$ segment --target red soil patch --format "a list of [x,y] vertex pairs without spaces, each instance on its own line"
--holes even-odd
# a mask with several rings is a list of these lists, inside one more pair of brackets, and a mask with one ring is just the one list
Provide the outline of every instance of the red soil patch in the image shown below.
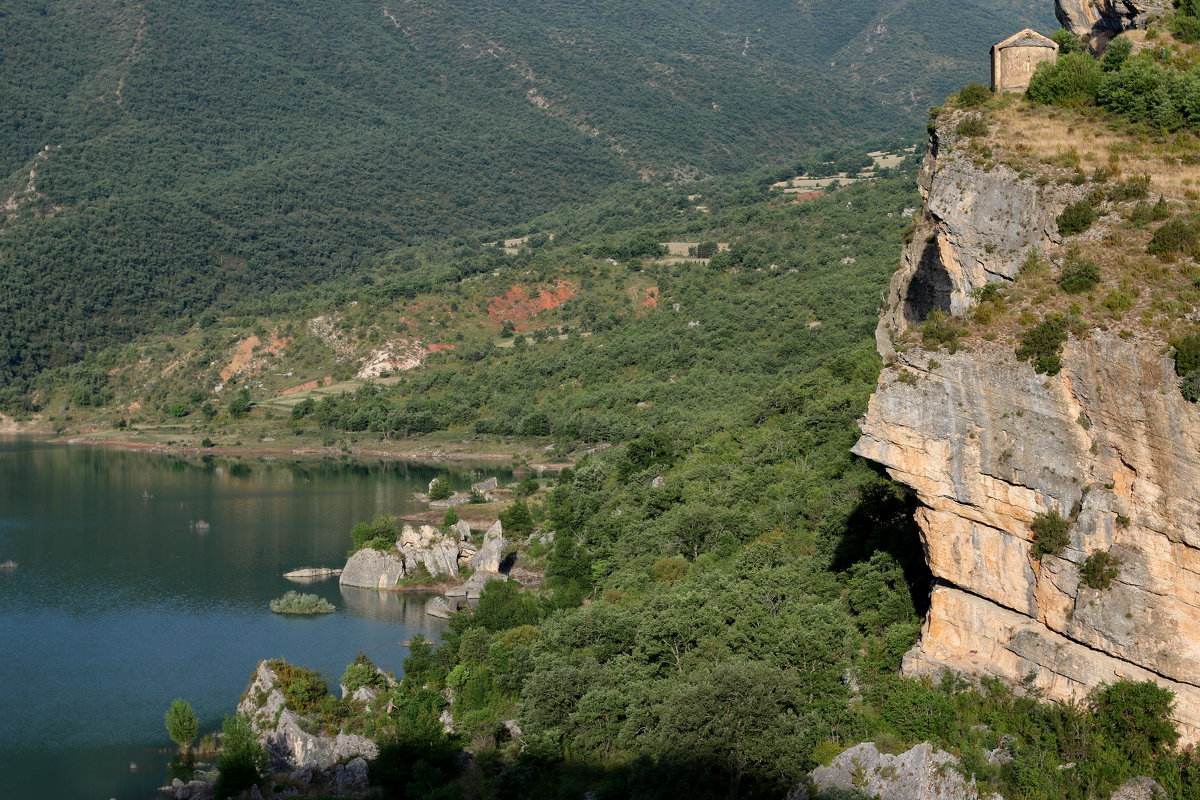
[[575,287],[567,280],[558,280],[553,289],[540,289],[536,296],[530,296],[529,291],[524,286],[514,285],[504,295],[491,298],[488,303],[488,313],[490,318],[498,324],[510,319],[518,330],[527,327],[523,323],[539,313],[559,307],[575,295]]
[[659,289],[656,285],[645,288],[641,302],[641,306],[647,309],[652,309],[657,308],[659,301]]
[[301,391],[305,391],[314,389],[321,385],[331,385],[333,381],[332,375],[327,375],[320,379],[311,380],[285,389],[280,392],[281,396],[293,394]]
[[451,343],[435,343],[428,345],[428,349],[429,353],[437,353],[445,351],[452,351],[456,349],[455,345]]

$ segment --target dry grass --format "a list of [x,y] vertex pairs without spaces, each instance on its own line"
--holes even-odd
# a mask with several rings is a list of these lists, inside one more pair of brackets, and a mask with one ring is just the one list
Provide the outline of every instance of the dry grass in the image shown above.
[[1200,184],[1200,163],[1182,163],[1181,159],[1200,151],[1200,137],[1188,132],[1165,135],[1138,134],[1131,131],[1126,123],[1102,112],[1059,109],[1022,102],[997,110],[988,116],[993,126],[988,143],[1037,162],[1054,161],[1073,151],[1077,153],[1083,170],[1090,172],[1099,167],[1111,169],[1125,177],[1144,174],[1150,176],[1152,194],[1161,194],[1170,199],[1183,200],[1196,199]]

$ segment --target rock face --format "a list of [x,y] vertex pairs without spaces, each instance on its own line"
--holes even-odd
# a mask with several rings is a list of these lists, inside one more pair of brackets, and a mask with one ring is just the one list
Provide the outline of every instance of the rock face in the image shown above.
[[1172,0],[1055,0],[1055,15],[1061,25],[1077,35],[1097,38],[1105,42],[1124,30],[1145,28],[1150,17],[1160,15],[1173,8]]
[[460,564],[469,566],[476,571],[499,572],[500,562],[505,546],[501,524],[497,521],[485,535],[483,545],[478,551],[470,541],[471,531],[466,522],[461,520],[444,533],[432,525],[422,525],[418,528],[406,524],[396,544],[397,552],[381,552],[367,547],[358,551],[349,558],[340,576],[340,584],[367,588],[393,589],[402,578],[423,572],[434,578],[458,579]]
[[482,544],[470,562],[471,568],[478,572],[498,573],[506,544],[504,539],[502,524],[497,520],[485,534]]
[[395,587],[397,583],[405,574],[405,565],[403,560],[394,554],[380,552],[370,548],[363,548],[350,556],[339,578],[340,584],[377,589],[390,589]]
[[352,734],[321,735],[307,732],[302,725],[303,717],[286,707],[285,699],[278,685],[278,676],[263,660],[258,666],[251,684],[238,706],[238,712],[247,714],[266,749],[274,769],[288,772],[305,768],[326,770],[338,763],[360,756],[370,759],[378,755],[378,748],[372,740]]
[[922,214],[915,218],[911,241],[903,252],[901,264],[893,278],[877,331],[880,352],[888,359],[892,354],[892,337],[926,318],[934,310],[956,315],[971,305],[971,292],[989,283],[1009,281],[1016,276],[1030,249],[1062,240],[1055,221],[1065,206],[1083,196],[1080,188],[1050,184],[1039,187],[1032,178],[1021,180],[1013,169],[1002,164],[988,171],[976,165],[954,128],[962,114],[942,118],[931,133],[928,153],[917,181],[926,203]]
[[[1011,343],[972,342],[970,352],[897,352],[891,335],[911,319],[904,308],[925,241],[918,237],[908,246],[879,330],[880,351],[888,361],[863,421],[855,453],[883,464],[894,478],[912,488],[920,504],[916,517],[936,584],[919,645],[906,656],[904,668],[909,674],[950,670],[1019,682],[1028,677],[1050,699],[1080,698],[1103,681],[1153,679],[1176,693],[1176,715],[1185,743],[1200,739],[1200,418],[1200,407],[1183,400],[1164,342],[1095,330],[1066,342],[1061,373],[1050,378],[1015,360]],[[986,268],[972,256],[996,234],[1000,255],[1013,235],[1000,219],[985,213],[962,217],[952,238],[944,221],[953,215],[939,198],[991,195],[996,214],[1027,201],[1041,204],[1036,220],[1055,213],[1053,204],[1013,179],[1008,202],[999,176],[972,174],[951,163],[944,172],[935,162],[926,177],[939,251],[952,254],[954,265],[978,264],[980,277],[1005,274],[1002,262]],[[1037,515],[1053,511],[1070,520],[1070,545],[1059,555],[1033,556],[1031,524]],[[1107,551],[1122,561],[1112,588],[1102,591],[1081,584],[1080,565],[1094,551]],[[961,298],[958,287],[975,285],[970,267],[946,278],[947,298]],[[986,237],[968,229],[971,224],[991,232]],[[944,181],[964,184],[944,190]]]
[[789,794],[788,800],[801,800],[811,795],[810,787],[817,792],[828,792],[835,789],[861,792],[861,796],[889,800],[978,800],[979,794],[973,782],[967,782],[955,768],[958,759],[948,753],[937,751],[926,742],[898,755],[881,754],[872,742],[855,745],[836,757],[829,766],[818,768],[811,773],[808,781]]

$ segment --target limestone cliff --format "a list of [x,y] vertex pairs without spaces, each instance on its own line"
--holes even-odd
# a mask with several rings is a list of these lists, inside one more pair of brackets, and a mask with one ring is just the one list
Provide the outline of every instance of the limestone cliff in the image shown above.
[[1127,30],[1144,28],[1151,17],[1162,14],[1174,8],[1171,0],[1055,0],[1055,16],[1063,27],[1077,34],[1106,42],[1118,33]]
[[[891,476],[913,489],[920,504],[917,519],[935,584],[920,642],[905,658],[908,674],[949,670],[1037,686],[1049,698],[1081,697],[1102,681],[1153,679],[1177,693],[1177,717],[1186,742],[1200,739],[1200,407],[1182,398],[1166,342],[1151,330],[1080,330],[1064,345],[1061,372],[1050,378],[1015,358],[1012,340],[974,338],[958,352],[929,352],[900,342],[903,331],[937,308],[957,313],[970,303],[970,290],[985,281],[1003,282],[1015,275],[1023,248],[1056,238],[1051,223],[1077,187],[1037,185],[1005,167],[974,167],[965,156],[944,153],[945,131],[935,134],[922,182],[927,204],[916,235],[907,247],[879,324],[879,349],[888,361],[861,425],[863,434],[854,451],[885,466]],[[1070,521],[1070,545],[1058,555],[1034,556],[1031,524],[1037,515],[1055,511]],[[1093,551],[1107,551],[1121,560],[1113,587],[1103,591],[1081,584],[1080,564]]]
[[929,148],[917,181],[926,201],[910,232],[911,240],[903,252],[901,265],[893,280],[876,335],[885,358],[892,354],[891,336],[926,318],[934,309],[957,315],[969,307],[971,292],[987,283],[1009,280],[1015,277],[1028,250],[1060,240],[1055,219],[1065,206],[1083,193],[1076,187],[1019,180],[1017,171],[1003,164],[986,169],[978,165],[952,124],[940,124],[931,129]]

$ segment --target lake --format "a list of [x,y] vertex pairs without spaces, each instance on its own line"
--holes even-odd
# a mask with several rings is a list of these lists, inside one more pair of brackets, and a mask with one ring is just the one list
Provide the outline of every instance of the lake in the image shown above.
[[[457,490],[492,474],[507,482],[512,473],[494,465],[471,469],[393,462],[362,463],[182,457],[0,437],[0,563],[10,559],[18,566],[0,572],[0,796],[10,800],[152,797],[165,780],[172,747],[163,725],[163,713],[174,697],[187,698],[200,718],[202,733],[218,729],[224,715],[232,713],[259,659],[280,657],[321,670],[334,682],[360,650],[399,675],[407,651],[398,644],[417,633],[436,638],[445,622],[423,615],[424,597],[338,587],[336,578],[301,586],[281,577],[282,572],[305,566],[341,566],[350,543],[348,529],[380,512],[403,514],[425,509],[410,497],[440,475]],[[315,619],[271,614],[267,601],[293,588],[327,597],[338,611]]]

